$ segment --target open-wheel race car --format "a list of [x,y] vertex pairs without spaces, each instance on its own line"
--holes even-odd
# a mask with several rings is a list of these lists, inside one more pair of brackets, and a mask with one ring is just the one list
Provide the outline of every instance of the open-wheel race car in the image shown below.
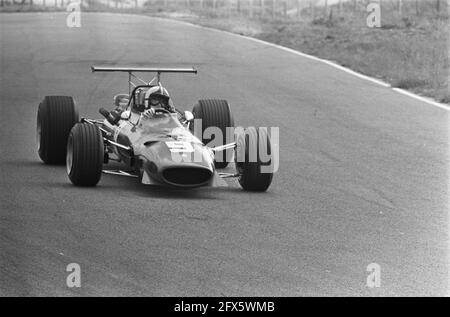
[[[136,177],[144,184],[164,185],[173,187],[190,188],[205,186],[227,186],[222,178],[237,178],[243,189],[251,191],[267,191],[272,181],[273,175],[270,136],[265,128],[235,128],[233,116],[227,100],[211,99],[199,100],[191,112],[176,110],[167,91],[161,84],[161,73],[198,73],[194,68],[150,68],[98,67],[92,66],[92,72],[128,72],[128,94],[121,94],[114,96],[113,110],[109,111],[102,108],[98,111],[104,116],[103,120],[80,118],[72,96],[46,96],[39,106],[37,117],[37,134],[38,154],[45,164],[61,164],[66,163],[67,173],[71,182],[78,186],[96,186],[104,173]],[[123,170],[111,169],[104,169],[104,165],[112,161],[121,162],[125,166]],[[148,72],[155,73],[155,76],[149,83],[134,74]],[[218,172],[231,162],[235,162],[235,173]],[[135,84],[132,80],[138,80],[141,84]]]

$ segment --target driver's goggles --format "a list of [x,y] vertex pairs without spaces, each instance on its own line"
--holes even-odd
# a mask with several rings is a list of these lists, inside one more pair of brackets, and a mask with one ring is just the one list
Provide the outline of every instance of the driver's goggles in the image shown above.
[[150,105],[153,106],[163,106],[167,103],[165,101],[158,99],[150,99],[149,102]]

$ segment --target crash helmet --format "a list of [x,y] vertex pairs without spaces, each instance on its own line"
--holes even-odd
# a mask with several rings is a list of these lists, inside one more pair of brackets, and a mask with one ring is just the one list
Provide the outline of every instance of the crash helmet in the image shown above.
[[167,110],[171,111],[170,98],[170,96],[168,92],[165,88],[160,85],[149,88],[146,92],[145,97],[145,101],[146,109],[155,108],[163,108]]

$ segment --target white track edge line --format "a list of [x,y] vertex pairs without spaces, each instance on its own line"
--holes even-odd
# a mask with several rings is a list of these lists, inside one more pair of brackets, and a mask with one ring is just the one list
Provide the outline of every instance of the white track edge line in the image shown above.
[[[269,46],[319,62],[323,63],[357,77],[374,83],[384,87],[389,88],[396,92],[410,97],[428,104],[445,110],[450,112],[450,106],[436,101],[428,97],[421,96],[403,89],[392,87],[392,85],[376,78],[365,75],[353,70],[338,64],[333,61],[324,59],[311,55],[286,47],[255,38],[230,32],[228,31],[217,29],[210,27],[199,25],[189,22],[176,20],[172,18],[144,16],[148,18],[160,19],[166,21],[188,25],[195,27],[226,34],[256,42],[264,45]],[[128,15],[137,16],[134,14],[130,14]]]

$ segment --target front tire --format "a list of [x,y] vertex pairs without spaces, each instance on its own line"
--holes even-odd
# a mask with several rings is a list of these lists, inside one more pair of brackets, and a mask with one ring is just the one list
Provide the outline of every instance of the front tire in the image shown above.
[[[232,142],[232,140],[227,140],[227,128],[231,128],[234,127],[234,121],[230,106],[226,100],[210,99],[203,100],[199,100],[198,103],[194,107],[192,112],[194,116],[194,119],[202,119],[201,131],[196,131],[195,126],[195,121],[191,123],[190,128],[192,133],[196,132],[201,134],[199,137],[205,145],[214,140],[215,140],[216,146],[227,144]],[[232,159],[233,151],[231,150],[227,150],[225,151],[217,152],[215,155],[215,168],[225,168]],[[209,138],[204,138],[204,131],[210,127],[218,127],[222,133],[222,137],[218,140],[208,137]],[[232,137],[230,132],[229,138]],[[213,134],[215,138],[218,136]]]
[[104,147],[103,138],[100,130],[96,125],[85,123],[77,123],[72,129],[68,139],[66,164],[68,177],[75,186],[96,186],[100,180],[103,167],[104,157]]
[[37,116],[37,139],[38,153],[42,161],[47,164],[62,164],[65,162],[68,136],[72,127],[79,121],[78,114],[73,98],[68,96],[46,96],[39,106]]
[[[236,169],[240,175],[238,180],[242,188],[247,191],[253,191],[262,192],[268,189],[272,181],[273,177],[271,145],[269,135],[268,137],[267,129],[263,128],[256,129],[255,127],[250,127],[244,130],[240,128],[236,133],[236,156],[235,154]],[[267,155],[267,157],[263,157],[263,155]]]

